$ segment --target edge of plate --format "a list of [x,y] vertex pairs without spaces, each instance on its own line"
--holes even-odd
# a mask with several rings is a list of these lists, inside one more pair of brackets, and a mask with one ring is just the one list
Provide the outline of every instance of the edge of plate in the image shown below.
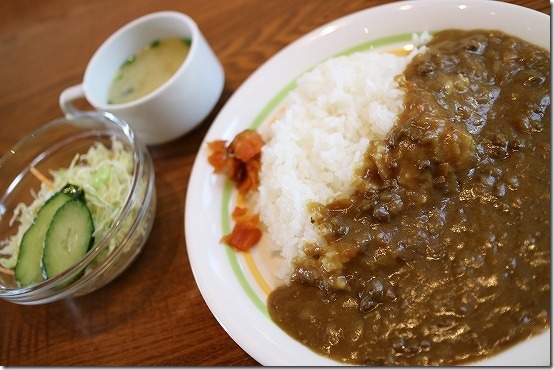
[[[281,58],[295,48],[299,48],[305,43],[309,43],[329,33],[329,27],[335,27],[331,32],[342,27],[346,27],[351,20],[364,15],[368,12],[375,14],[379,12],[394,11],[409,11],[423,7],[438,6],[448,7],[452,9],[463,7],[473,7],[478,8],[483,6],[490,8],[490,16],[495,17],[495,11],[507,10],[525,13],[526,17],[521,17],[514,22],[522,22],[529,17],[539,19],[540,23],[545,21],[549,22],[550,17],[545,14],[517,5],[486,0],[471,0],[446,2],[442,0],[421,0],[416,2],[410,1],[404,1],[376,6],[347,15],[321,26],[301,37],[284,48],[267,61],[244,81],[218,114],[207,133],[202,143],[198,154],[194,162],[189,181],[185,206],[185,234],[190,262],[194,277],[198,285],[202,295],[208,306],[220,324],[233,340],[255,359],[263,365],[285,365],[289,363],[283,358],[279,358],[275,353],[254,340],[245,339],[240,334],[239,328],[233,326],[225,316],[216,308],[217,304],[207,292],[209,287],[200,282],[200,274],[193,263],[191,241],[188,235],[194,227],[192,223],[193,216],[187,207],[193,197],[191,189],[195,189],[194,182],[197,177],[198,169],[205,160],[201,157],[202,149],[207,141],[226,123],[222,119],[230,110],[235,101],[251,82],[269,68],[270,64]],[[315,354],[318,364],[325,365],[339,365],[336,362]],[[281,347],[277,342],[261,332],[263,340],[270,344]],[[527,31],[532,36],[534,31],[532,27],[528,27]],[[484,361],[491,365],[499,365],[492,361]],[[448,27],[432,26],[438,30]],[[529,41],[537,43],[535,39],[531,37]],[[307,349],[303,345],[295,341],[299,345]],[[420,31],[426,27],[419,27]],[[467,28],[476,28],[474,25]],[[261,111],[257,116],[263,115]],[[519,36],[527,39],[525,36]],[[314,364],[309,362],[305,364]]]

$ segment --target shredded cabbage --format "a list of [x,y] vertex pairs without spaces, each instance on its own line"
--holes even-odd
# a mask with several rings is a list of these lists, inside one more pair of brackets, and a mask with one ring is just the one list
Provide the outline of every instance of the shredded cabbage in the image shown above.
[[[133,164],[132,152],[126,150],[121,142],[114,139],[110,149],[99,142],[94,143],[85,154],[76,154],[68,168],[62,168],[50,171],[52,186],[43,182],[38,193],[31,189],[34,200],[29,206],[21,202],[15,207],[13,216],[10,221],[10,226],[15,222],[19,223],[18,232],[6,240],[0,242],[0,264],[6,268],[13,269],[17,262],[21,239],[32,223],[39,210],[46,200],[68,183],[80,186],[84,189],[86,202],[90,210],[94,225],[94,236],[96,241],[100,240],[108,230],[122,206],[128,194],[132,182]],[[94,265],[105,258],[115,247],[119,241],[117,236],[110,241],[109,247],[100,254],[91,265]],[[130,228],[131,217],[125,220],[122,231]],[[118,235],[125,235],[121,231]]]

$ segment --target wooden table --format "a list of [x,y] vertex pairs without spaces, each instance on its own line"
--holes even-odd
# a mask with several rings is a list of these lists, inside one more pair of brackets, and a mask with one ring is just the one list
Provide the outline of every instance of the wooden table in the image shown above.
[[[0,365],[106,365],[110,366],[149,365],[183,366],[190,365],[259,365],[232,340],[218,323],[203,300],[194,280],[186,251],[183,225],[185,197],[192,164],[202,139],[219,110],[247,77],[279,50],[311,30],[344,15],[379,4],[385,1],[365,0],[336,1],[332,0],[132,0],[48,0],[1,0],[0,7],[0,154],[4,153],[27,133],[62,114],[58,106],[58,97],[62,90],[81,81],[87,62],[99,45],[118,28],[141,15],[162,10],[177,10],[190,15],[197,23],[225,68],[226,82],[222,96],[212,114],[193,132],[170,143],[150,148],[154,162],[158,197],[158,208],[152,233],[139,258],[124,274],[103,289],[84,297],[38,306],[22,306],[0,301]],[[550,14],[550,4],[544,0],[513,0],[518,4]]]

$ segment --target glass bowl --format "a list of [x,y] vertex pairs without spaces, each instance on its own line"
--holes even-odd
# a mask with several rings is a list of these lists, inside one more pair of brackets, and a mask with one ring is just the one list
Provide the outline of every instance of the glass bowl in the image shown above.
[[[109,113],[99,112],[84,112],[72,117],[61,118],[48,123],[23,139],[0,158],[0,263],[5,259],[0,268],[0,298],[19,304],[40,304],[82,295],[92,292],[107,284],[123,272],[139,254],[151,230],[154,219],[156,204],[153,163],[145,146],[135,138],[135,134],[126,122]],[[115,216],[109,220],[101,235],[95,235],[94,243],[81,260],[66,270],[41,282],[22,287],[14,280],[13,266],[5,266],[7,258],[13,265],[18,250],[7,246],[7,241],[18,232],[19,223],[14,221],[14,212],[19,203],[32,204],[41,188],[47,186],[48,180],[43,179],[54,170],[68,168],[77,154],[84,154],[96,143],[102,143],[107,149],[112,149],[112,145],[122,145],[129,159],[126,167],[130,177],[127,194],[122,194],[123,202],[112,210]],[[87,187],[83,184],[74,184],[83,187],[87,199]]]

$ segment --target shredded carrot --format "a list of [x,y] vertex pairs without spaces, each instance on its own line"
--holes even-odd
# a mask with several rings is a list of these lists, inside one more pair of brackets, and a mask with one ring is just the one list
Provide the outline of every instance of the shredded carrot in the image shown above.
[[0,265],[0,273],[3,273],[4,274],[13,276],[14,275],[14,271],[10,269],[5,268]]
[[31,166],[30,171],[38,180],[45,184],[52,189],[54,188],[54,186],[50,180],[45,176],[37,169],[33,166]]

